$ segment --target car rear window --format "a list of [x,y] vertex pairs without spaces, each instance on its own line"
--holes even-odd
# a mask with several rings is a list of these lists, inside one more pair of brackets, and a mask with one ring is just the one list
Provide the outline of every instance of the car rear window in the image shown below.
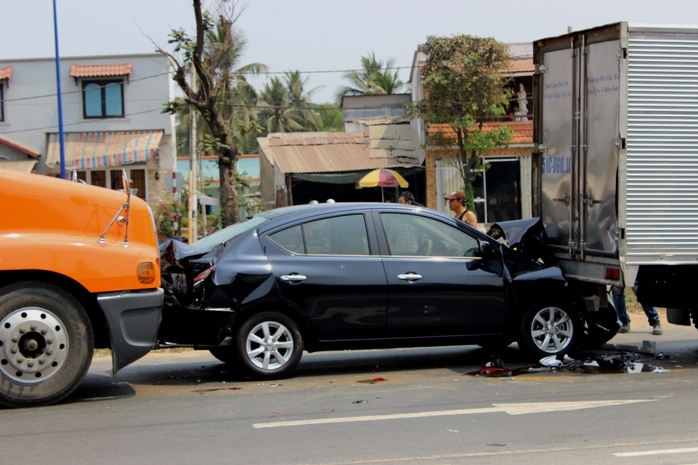
[[225,228],[195,242],[191,245],[206,250],[211,250],[219,245],[232,239],[260,225],[268,220],[266,218],[259,216],[255,216]]

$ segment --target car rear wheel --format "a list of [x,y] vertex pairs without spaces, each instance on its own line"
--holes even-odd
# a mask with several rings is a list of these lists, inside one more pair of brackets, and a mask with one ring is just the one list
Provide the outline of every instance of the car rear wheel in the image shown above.
[[577,336],[577,330],[574,316],[568,311],[557,305],[543,305],[539,304],[531,307],[524,315],[521,326],[521,331],[519,339],[519,345],[523,350],[537,359],[552,355],[563,355],[574,347]]
[[302,338],[298,327],[292,319],[283,314],[276,312],[263,312],[250,316],[240,327],[237,332],[236,343],[237,354],[243,369],[251,376],[256,379],[278,379],[289,375],[298,364],[302,355],[303,345]]
[[88,370],[93,352],[93,333],[88,317],[78,302],[68,294],[58,288],[40,282],[29,282],[4,288],[0,296],[0,404],[12,407],[47,405],[65,398],[78,386]]

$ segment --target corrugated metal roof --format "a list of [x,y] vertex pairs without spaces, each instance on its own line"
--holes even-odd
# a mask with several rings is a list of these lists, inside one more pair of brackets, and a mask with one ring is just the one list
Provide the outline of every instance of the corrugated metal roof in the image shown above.
[[[533,144],[533,121],[510,121],[508,122],[485,122],[482,129],[486,132],[502,126],[506,126],[510,128],[514,131],[514,135],[509,144]],[[428,134],[432,135],[440,132],[448,134],[449,132],[453,132],[452,128],[448,125],[444,124],[434,124],[428,126]]]
[[402,123],[398,124],[368,125],[369,135],[369,158],[401,159],[402,160],[409,159],[416,163],[417,158],[411,136],[410,123]]
[[370,137],[364,133],[316,132],[314,133],[273,133],[264,138],[257,138],[262,152],[272,164],[276,165],[282,173],[319,173],[346,172],[391,167],[412,166],[388,158],[370,158],[369,153]]
[[80,66],[76,64],[72,64],[70,70],[70,76],[75,78],[82,77],[93,77],[116,76],[123,76],[130,75],[132,70],[132,63],[128,63],[115,65],[92,65]]
[[12,67],[8,66],[8,67],[0,69],[0,80],[10,79],[12,74]]

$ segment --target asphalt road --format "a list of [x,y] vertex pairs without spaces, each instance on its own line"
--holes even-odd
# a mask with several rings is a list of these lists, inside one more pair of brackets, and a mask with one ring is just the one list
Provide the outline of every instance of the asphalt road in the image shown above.
[[[582,367],[550,370],[524,360],[515,345],[498,354],[506,367],[514,369],[513,376],[487,377],[476,374],[492,357],[477,347],[460,347],[305,354],[294,378],[271,382],[251,382],[232,373],[206,352],[152,353],[112,378],[109,358],[96,358],[83,384],[63,403],[48,407],[0,411],[0,455],[2,463],[99,464],[453,464],[554,464],[681,464],[698,463],[698,426],[693,409],[698,403],[698,333],[695,329],[666,325],[664,336],[653,336],[638,323],[631,333],[617,336],[603,351],[574,353],[577,361],[633,351],[633,359],[650,369],[636,374],[611,368]],[[645,351],[654,349],[654,354],[636,352],[644,344]]]

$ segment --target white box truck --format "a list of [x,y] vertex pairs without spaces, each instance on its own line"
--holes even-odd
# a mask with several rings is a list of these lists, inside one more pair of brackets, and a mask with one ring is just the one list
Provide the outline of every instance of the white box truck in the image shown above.
[[534,46],[534,140],[533,213],[542,218],[555,256],[569,280],[596,284],[600,298],[607,284],[637,286],[638,299],[643,303],[667,308],[669,323],[682,324],[698,323],[698,264],[698,26],[639,25],[622,22],[535,41]]

